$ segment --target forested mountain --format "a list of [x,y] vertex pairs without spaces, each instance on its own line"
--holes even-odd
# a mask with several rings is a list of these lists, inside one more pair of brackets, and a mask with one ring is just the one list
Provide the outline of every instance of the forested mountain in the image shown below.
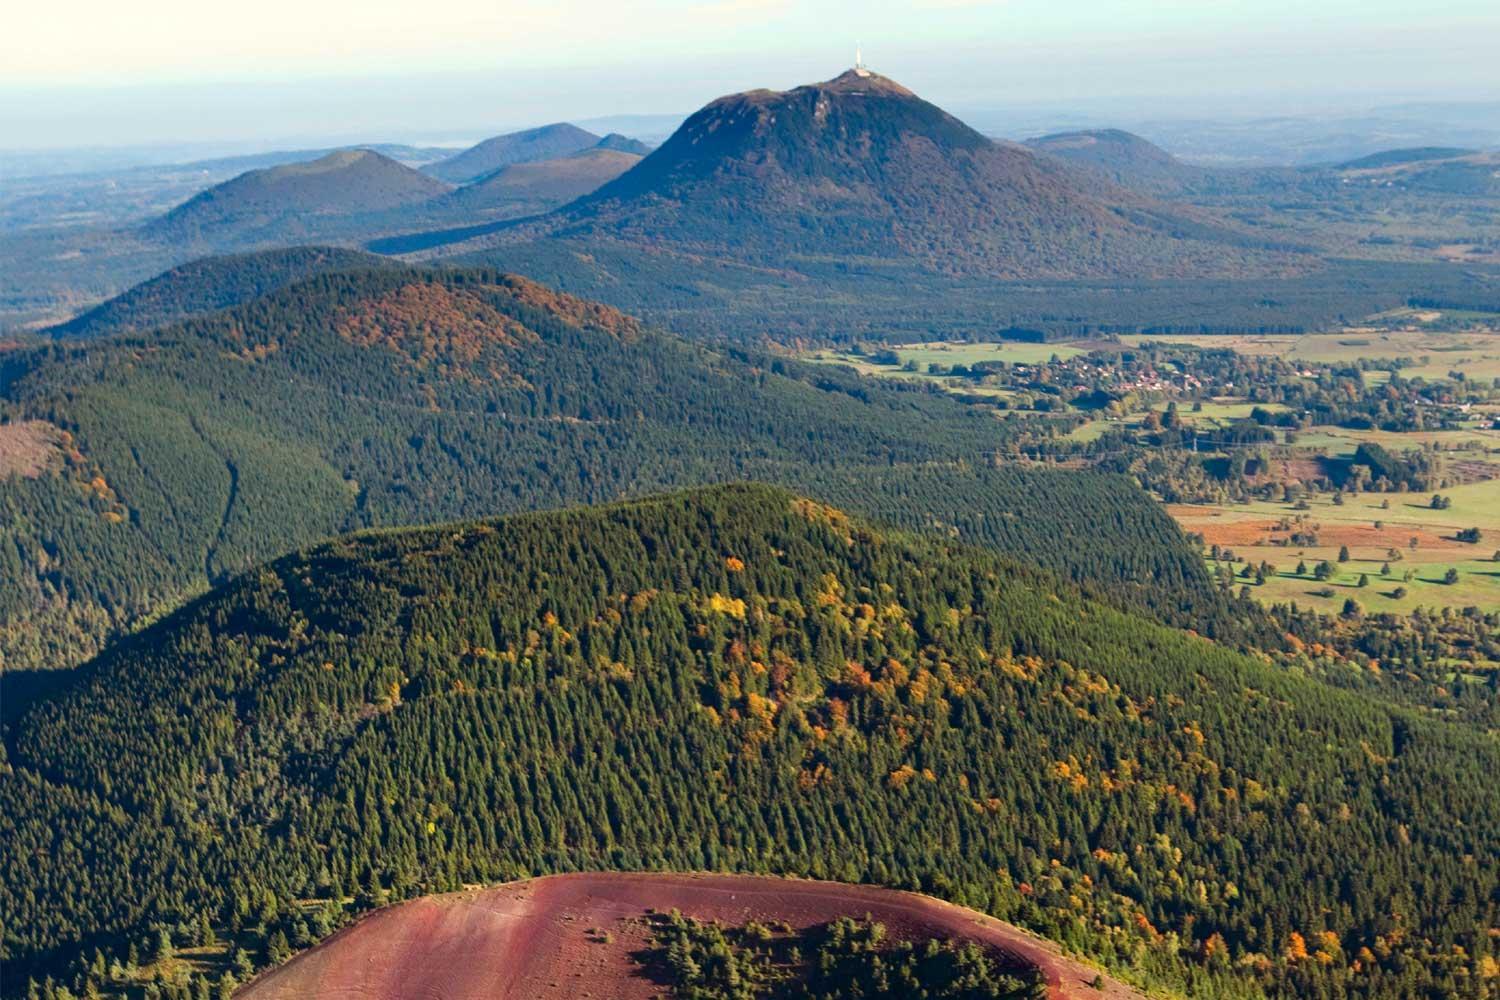
[[1338,164],[1337,169],[1348,170],[1375,169],[1435,160],[1441,160],[1474,155],[1478,150],[1449,147],[1423,146],[1388,150],[1361,157]]
[[[238,307],[147,333],[0,353],[0,420],[52,445],[40,473],[0,472],[0,651],[6,669],[63,667],[94,651],[104,636],[256,562],[339,531],[621,498],[669,486],[748,478],[769,479],[909,526],[959,532],[1097,585],[1116,599],[1180,615],[1190,606],[1200,629],[1235,628],[1193,549],[1143,492],[1125,479],[990,467],[1026,430],[930,390],[865,382],[854,375],[740,350],[710,350],[645,328],[621,313],[497,272],[394,269],[317,275]],[[1057,539],[1088,534],[1091,546],[1058,546]]]
[[593,146],[601,141],[600,136],[567,123],[556,123],[549,125],[493,137],[455,155],[422,168],[427,174],[455,184],[467,184],[508,165],[567,156]]
[[1025,142],[1028,148],[1094,172],[1111,182],[1125,188],[1161,194],[1177,194],[1202,181],[1209,171],[1183,163],[1164,150],[1139,136],[1117,129],[1097,129],[1046,135]]
[[324,247],[295,247],[286,249],[199,259],[169,270],[46,332],[59,337],[95,337],[124,332],[139,332],[243,303],[321,271],[380,268],[390,263],[383,258],[359,251]]
[[[1342,180],[1349,184],[1389,188],[1439,195],[1458,195],[1491,199],[1500,198],[1500,152],[1482,152],[1435,150],[1410,150],[1372,157],[1344,165],[1338,170]],[[1500,210],[1492,205],[1493,212]]]
[[1157,987],[1223,997],[1483,997],[1491,987],[1500,910],[1500,753],[1492,741],[1284,673],[1213,643],[1085,600],[1047,575],[976,549],[876,530],[831,508],[769,487],[729,485],[620,505],[343,538],[250,572],[107,651],[61,696],[36,704],[11,732],[0,787],[0,864],[7,994],[42,973],[83,992],[112,968],[226,934],[246,949],[245,966],[283,957],[361,909],[390,898],[555,870],[662,869],[797,873],[923,889],[1038,929]]
[[596,146],[564,157],[511,164],[482,177],[448,194],[433,207],[435,211],[449,210],[476,221],[496,216],[511,217],[544,212],[588,194],[630,169],[641,160],[640,154]]
[[[1206,168],[1186,164],[1141,137],[1114,128],[1048,135],[1027,141],[1026,146],[1119,186],[1179,202],[1195,200],[1195,196],[1272,195],[1310,197],[1325,201],[1330,210],[1350,194],[1340,188],[1368,188],[1415,192],[1435,196],[1496,197],[1500,192],[1495,168],[1500,155],[1456,148],[1426,147],[1385,151],[1340,164],[1294,168]],[[1473,223],[1466,223],[1452,235],[1468,235]]]
[[617,133],[612,132],[601,138],[594,148],[628,153],[639,156],[647,156],[653,147],[642,141]]
[[504,235],[509,241],[548,236],[616,240],[775,266],[834,256],[943,273],[1008,278],[1152,277],[1279,273],[1295,266],[1292,257],[1225,228],[1205,224],[1123,191],[1086,192],[1074,185],[1070,174],[1018,145],[997,144],[892,81],[874,74],[850,71],[833,80],[784,92],[758,90],[718,99],[688,118],[677,132],[635,167],[598,191],[531,228]]
[[217,247],[232,243],[291,242],[316,238],[327,219],[392,211],[430,200],[447,191],[449,186],[412,168],[368,149],[337,151],[313,161],[250,171],[201,193],[144,228],[152,239],[175,243],[204,242]]

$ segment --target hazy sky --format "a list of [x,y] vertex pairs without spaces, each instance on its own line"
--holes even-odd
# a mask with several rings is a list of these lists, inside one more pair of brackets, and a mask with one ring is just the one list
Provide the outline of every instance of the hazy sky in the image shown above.
[[1163,107],[1221,106],[1226,114],[1298,106],[1313,110],[1409,99],[1500,98],[1500,3],[1490,0],[1167,0],[909,0],[905,1],[685,0],[510,2],[506,0],[248,0],[49,0],[8,5],[0,37],[0,145],[10,147],[339,136],[385,139],[455,136],[570,117],[690,110],[717,95],[755,86],[783,87],[831,76],[851,62],[855,38],[863,41],[868,63],[932,99],[954,108],[1025,104],[1055,106],[1111,100]]

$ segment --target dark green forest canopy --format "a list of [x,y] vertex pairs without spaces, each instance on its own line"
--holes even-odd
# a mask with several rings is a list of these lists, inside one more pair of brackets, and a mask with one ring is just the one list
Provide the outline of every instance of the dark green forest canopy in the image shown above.
[[1310,273],[1290,277],[1135,280],[1005,281],[936,275],[899,262],[787,257],[771,267],[752,267],[735,261],[635,246],[619,240],[558,237],[462,254],[453,261],[521,272],[558,289],[614,305],[681,335],[699,338],[847,343],[859,341],[908,342],[997,336],[1014,329],[1051,340],[1129,333],[1300,333],[1332,328],[1417,301],[1447,308],[1500,308],[1500,267],[1333,259]]
[[0,354],[0,411],[7,420],[47,420],[68,435],[46,475],[0,478],[0,653],[7,669],[67,666],[98,650],[101,638],[257,562],[343,531],[620,499],[674,486],[748,479],[771,480],[910,528],[928,528],[995,545],[1130,603],[1181,617],[1192,607],[1208,632],[1238,627],[1180,532],[1127,478],[993,467],[1020,428],[925,389],[880,384],[738,348],[712,349],[651,330],[620,314],[496,272],[389,270],[319,275],[235,308],[147,333]]
[[364,902],[543,872],[589,869],[694,869],[794,873],[923,889],[1036,928],[1149,981],[1215,996],[1478,996],[1500,911],[1500,753],[1492,742],[1268,667],[1258,659],[1080,598],[1038,570],[1013,566],[987,551],[881,531],[769,486],[724,486],[618,505],[424,529],[363,533],[281,559],[199,599],[89,664],[64,695],[35,705],[12,731],[0,787],[0,868],[8,984],[103,945],[112,952],[203,916],[237,934],[306,935],[299,899],[354,895]]
[[1040,972],[1008,969],[1004,963],[971,942],[890,940],[884,925],[846,918],[799,932],[772,929],[756,922],[739,928],[697,921],[674,912],[651,918],[656,946],[641,957],[665,972],[677,1000],[853,1000],[870,997],[901,997],[910,1000],[1033,1000],[1050,995]]
[[366,270],[391,263],[365,252],[327,247],[296,247],[236,255],[204,258],[177,266],[112,298],[66,322],[45,331],[57,337],[96,337],[119,333],[144,331],[243,303],[317,273],[335,270]]

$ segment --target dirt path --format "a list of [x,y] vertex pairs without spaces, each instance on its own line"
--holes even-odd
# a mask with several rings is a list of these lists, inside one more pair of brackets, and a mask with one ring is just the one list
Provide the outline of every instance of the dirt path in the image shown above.
[[1062,955],[1055,944],[982,914],[921,895],[871,887],[759,876],[600,873],[551,876],[471,891],[426,897],[377,911],[285,965],[262,976],[237,994],[243,1000],[288,1000],[310,996],[338,1000],[589,1000],[646,1000],[666,995],[663,985],[652,980],[633,955],[649,946],[646,912],[678,910],[691,917],[737,925],[751,920],[784,921],[800,929],[847,915],[880,920],[895,937],[920,939],[933,936],[976,940],[1011,958],[1018,965],[1041,968],[1055,1000],[1138,999],[1139,993],[1107,978],[1103,992],[1089,986],[1097,971]]

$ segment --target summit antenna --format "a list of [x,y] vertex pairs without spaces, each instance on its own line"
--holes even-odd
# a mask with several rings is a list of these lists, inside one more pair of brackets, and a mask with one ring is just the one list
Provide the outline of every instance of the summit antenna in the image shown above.
[[854,66],[854,72],[859,76],[863,77],[871,75],[862,58],[862,48],[858,42],[856,45],[856,56]]

